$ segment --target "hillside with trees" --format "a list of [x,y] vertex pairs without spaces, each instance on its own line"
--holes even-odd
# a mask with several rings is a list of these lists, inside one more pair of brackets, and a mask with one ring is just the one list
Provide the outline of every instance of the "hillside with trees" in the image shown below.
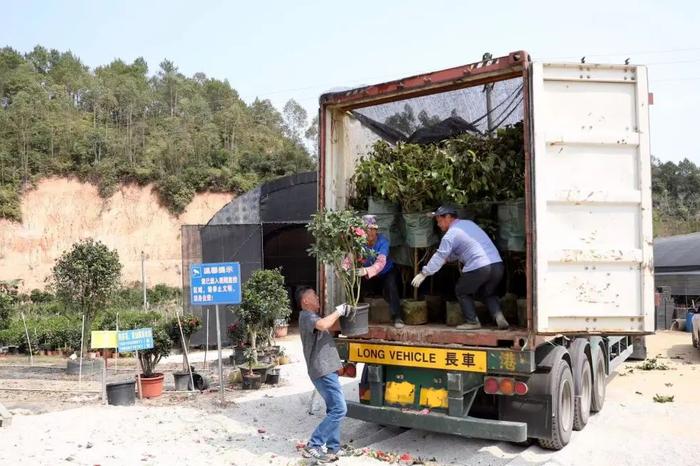
[[242,193],[265,180],[315,168],[315,163],[304,142],[305,137],[314,138],[313,126],[309,130],[306,111],[291,99],[280,113],[270,101],[257,99],[248,106],[229,83],[198,73],[191,77],[184,76],[173,62],[164,60],[153,74],[142,57],[128,63],[118,59],[91,70],[72,53],[38,47],[24,55],[8,47],[0,49],[0,217],[20,221],[20,196],[23,189],[48,176],[74,176],[97,185],[103,198],[109,196],[122,183],[154,184],[162,204],[175,214],[182,212],[196,192],[213,191]]
[[654,235],[658,237],[690,233],[700,231],[700,167],[688,159],[684,159],[678,163],[670,162],[662,162],[657,159],[652,159],[652,192],[654,211]]

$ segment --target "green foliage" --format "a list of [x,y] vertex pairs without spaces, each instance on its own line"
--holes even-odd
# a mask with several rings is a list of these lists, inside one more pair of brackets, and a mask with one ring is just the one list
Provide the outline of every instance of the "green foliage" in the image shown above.
[[[180,324],[182,328],[182,334],[184,335],[186,346],[189,347],[189,342],[192,335],[201,328],[202,324],[200,318],[191,314],[185,314],[180,317]],[[175,317],[169,320],[167,327],[169,336],[174,344],[179,344],[181,340],[180,329],[177,318]]]
[[181,289],[178,287],[172,287],[165,284],[157,284],[152,288],[147,289],[147,299],[149,303],[155,305],[167,303],[177,303],[181,298]]
[[[89,328],[96,311],[107,304],[119,285],[120,276],[122,267],[116,250],[111,250],[101,242],[87,239],[76,243],[57,260],[53,270],[53,286],[58,297],[64,302],[75,307],[86,317],[86,328]],[[83,353],[87,350],[87,345],[83,345]]]
[[16,188],[10,185],[4,186],[0,185],[0,218],[4,218],[10,220],[17,221],[17,222],[21,221],[21,214],[19,193]]
[[168,334],[167,325],[160,323],[154,323],[150,325],[142,325],[145,327],[152,327],[154,347],[150,349],[139,351],[138,355],[143,371],[143,376],[148,377],[154,376],[156,367],[163,357],[167,357],[172,349],[173,343]]
[[523,124],[500,128],[492,138],[467,134],[436,144],[426,145],[399,143],[393,147],[383,141],[378,141],[367,156],[362,158],[353,176],[353,204],[361,207],[368,196],[373,195],[401,205],[403,211],[408,213],[423,212],[446,202],[461,206],[476,201],[496,200],[500,201],[522,197],[524,192]]
[[686,158],[679,163],[669,162],[662,162],[657,159],[652,159],[652,196],[654,211],[654,236],[669,236],[700,231],[700,167]]
[[284,285],[284,277],[278,268],[270,270],[256,270],[244,284],[242,302],[238,310],[238,314],[240,321],[246,328],[252,347],[256,348],[256,339],[258,335],[269,335],[274,329],[274,320],[287,318],[291,313],[289,296]]
[[248,340],[247,330],[243,322],[239,322],[231,323],[227,328],[227,335],[231,343],[235,347],[243,347]]
[[[367,254],[367,238],[361,218],[354,212],[349,210],[337,211],[324,210],[312,216],[312,219],[307,228],[314,238],[314,242],[308,252],[322,263],[331,267],[342,283],[348,305],[356,306],[359,300],[361,277],[356,274],[355,261]],[[350,264],[345,263],[349,258]]]
[[53,294],[49,292],[38,289],[33,289],[30,293],[30,299],[33,304],[43,304],[51,302],[54,298]]
[[0,330],[7,328],[10,324],[10,319],[16,299],[15,297],[8,293],[0,291]]
[[91,70],[70,52],[60,52],[38,46],[24,55],[8,47],[0,49],[0,217],[20,221],[19,196],[22,188],[43,177],[53,175],[73,176],[96,183],[102,196],[112,195],[120,182],[154,183],[162,203],[174,213],[182,213],[196,191],[210,190],[242,192],[267,179],[314,168],[313,161],[301,141],[306,118],[304,109],[291,100],[285,107],[284,118],[269,101],[257,99],[249,106],[227,82],[209,78],[201,72],[189,77],[184,76],[173,62],[164,59],[153,77],[142,57],[129,64],[119,59]]

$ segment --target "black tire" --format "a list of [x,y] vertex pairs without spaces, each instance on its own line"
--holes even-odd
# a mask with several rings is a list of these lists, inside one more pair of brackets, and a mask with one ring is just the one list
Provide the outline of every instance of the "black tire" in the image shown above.
[[577,431],[583,430],[587,423],[590,416],[592,384],[592,373],[591,364],[586,350],[589,348],[588,341],[584,339],[576,339],[569,349],[572,361],[575,391],[574,421],[573,428]]
[[606,378],[607,378],[605,370],[604,353],[601,347],[595,354],[593,364],[593,381],[591,401],[591,412],[595,413],[601,411],[604,404],[606,392]]
[[575,391],[574,382],[570,366],[565,360],[561,359],[552,367],[549,376],[550,388],[552,396],[552,414],[551,439],[539,439],[539,443],[541,447],[552,450],[559,450],[568,444],[573,429],[574,413],[574,395]]

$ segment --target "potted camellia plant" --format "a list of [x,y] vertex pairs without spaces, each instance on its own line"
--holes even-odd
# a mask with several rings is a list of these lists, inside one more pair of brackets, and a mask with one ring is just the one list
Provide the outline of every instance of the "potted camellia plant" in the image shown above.
[[246,364],[248,369],[246,373],[243,374],[243,389],[260,389],[263,379],[261,374],[254,372],[254,369],[257,363],[257,354],[254,348],[248,348],[245,350],[245,354]]
[[345,210],[337,211],[325,210],[314,215],[307,228],[315,238],[308,253],[330,268],[342,285],[345,297],[345,305],[350,306],[352,311],[346,316],[340,319],[342,333],[347,336],[361,335],[368,333],[368,322],[369,304],[359,304],[360,294],[361,278],[357,273],[355,265],[366,255],[371,254],[371,250],[367,247],[367,238],[361,218],[353,211]]
[[138,355],[143,371],[140,378],[142,396],[146,398],[153,398],[161,395],[163,390],[164,374],[156,372],[156,367],[163,357],[167,357],[170,353],[172,346],[172,341],[169,336],[167,331],[162,324],[152,327],[154,347],[150,349],[139,351]]

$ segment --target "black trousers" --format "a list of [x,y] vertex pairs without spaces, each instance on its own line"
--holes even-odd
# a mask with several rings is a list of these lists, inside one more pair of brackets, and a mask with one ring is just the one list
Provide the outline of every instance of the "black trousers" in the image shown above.
[[382,295],[384,299],[388,302],[392,316],[394,320],[400,317],[400,298],[398,285],[400,278],[400,273],[395,265],[390,271],[383,275],[373,277],[372,279],[363,278],[360,291],[362,298],[371,295]]
[[496,292],[504,274],[504,266],[501,261],[500,263],[496,263],[471,271],[463,273],[458,280],[455,289],[455,293],[466,321],[470,323],[478,322],[474,300],[475,297],[482,301],[487,307],[490,314],[494,317],[501,312],[500,304]]

